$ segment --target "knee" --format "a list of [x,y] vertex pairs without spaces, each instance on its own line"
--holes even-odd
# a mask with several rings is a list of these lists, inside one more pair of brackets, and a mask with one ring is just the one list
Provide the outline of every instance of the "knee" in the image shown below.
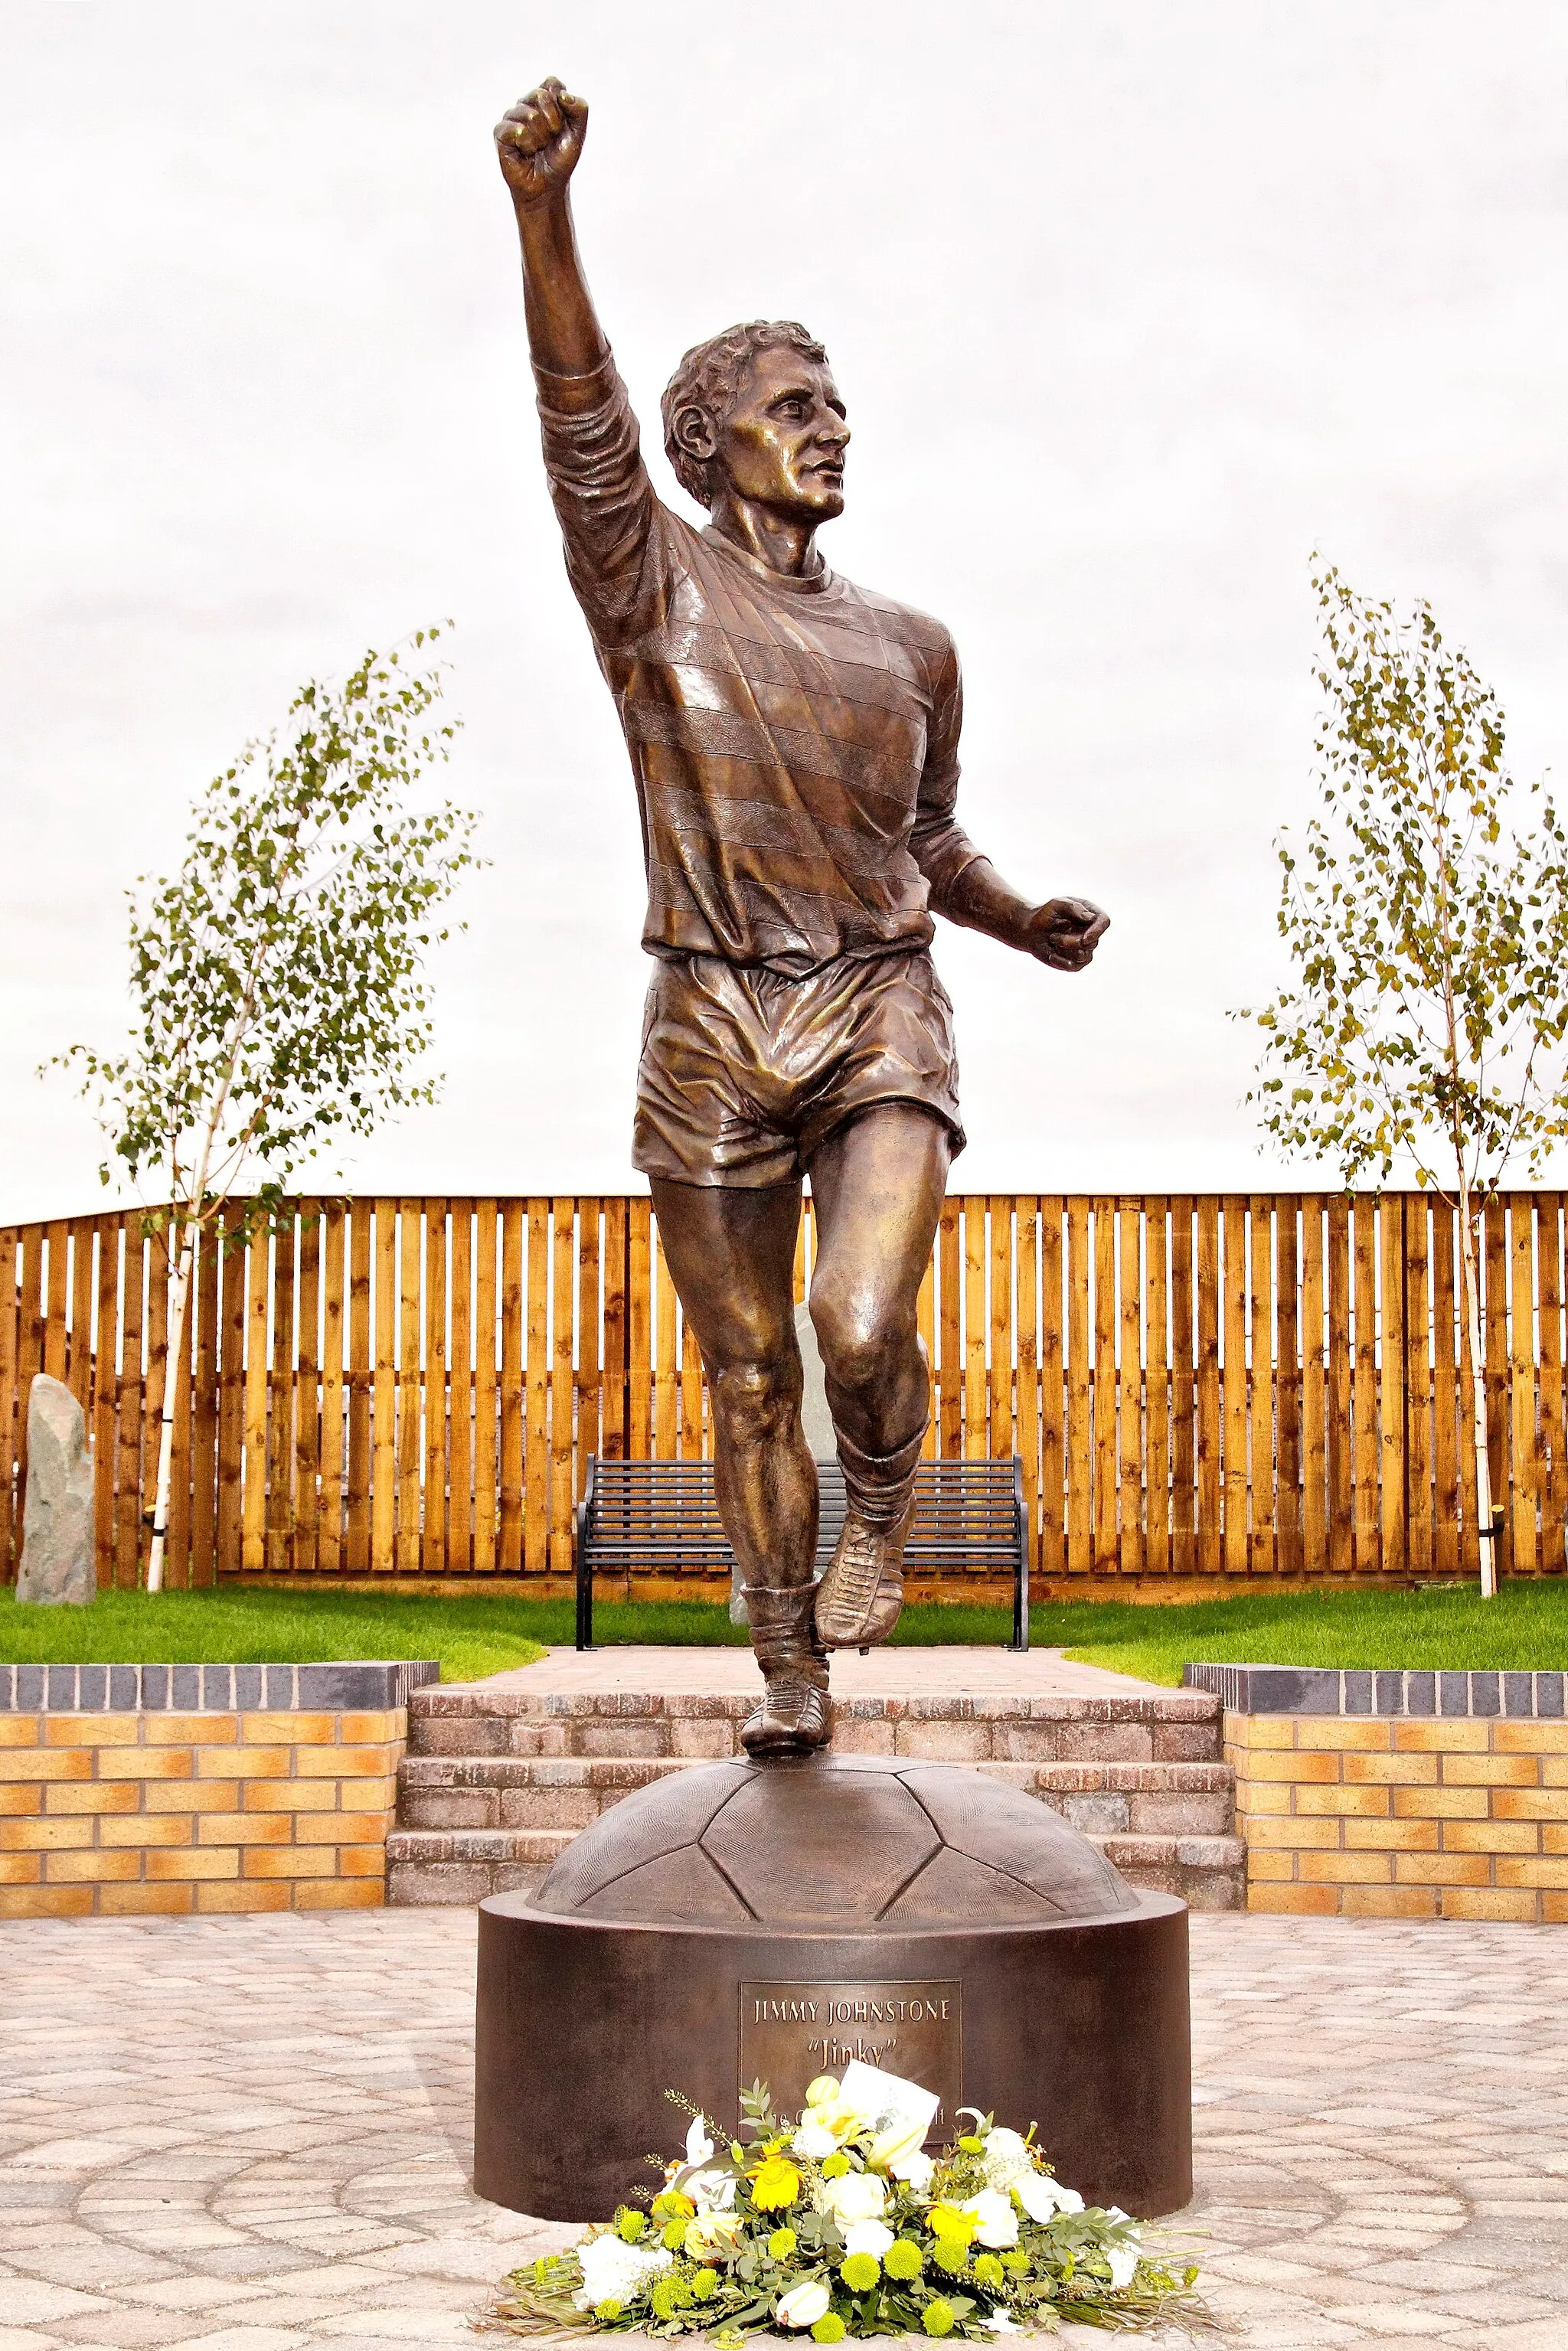
[[838,1388],[854,1391],[876,1390],[904,1369],[919,1346],[915,1319],[875,1308],[869,1302],[830,1293],[812,1298],[810,1311],[825,1371]]
[[718,1367],[710,1385],[715,1414],[725,1437],[731,1444],[763,1444],[781,1435],[798,1413],[803,1384],[799,1355],[793,1353]]

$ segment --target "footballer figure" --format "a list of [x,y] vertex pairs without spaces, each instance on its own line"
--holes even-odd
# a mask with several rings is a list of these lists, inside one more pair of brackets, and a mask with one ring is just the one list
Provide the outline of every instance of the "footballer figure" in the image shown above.
[[[550,78],[508,110],[495,135],[520,234],[526,310],[547,469],[571,581],[616,705],[636,780],[649,895],[642,944],[655,962],[643,1019],[632,1161],[648,1176],[664,1253],[704,1360],[714,1410],[717,1506],[738,1562],[765,1694],[741,1734],[753,1756],[808,1753],[829,1738],[828,1652],[885,1641],[903,1605],[902,1560],[929,1410],[929,1373],[915,1311],[953,1158],[963,1146],[950,1002],[930,961],[934,912],[1067,973],[1087,967],[1109,917],[1078,896],[1032,903],[1008,886],[956,821],[961,685],[954,643],[939,622],[834,574],[817,548],[818,529],[842,513],[849,423],[825,350],[799,323],[755,321],[731,328],[685,354],[662,399],[664,449],[680,486],[708,517],[702,526],[660,502],[579,260],[568,189],[586,139],[588,107]],[[791,1312],[794,1253],[805,1177],[810,1178],[819,1238],[810,1302],[847,1492],[844,1529],[820,1585],[812,1582],[818,1523],[817,1473],[801,1428],[802,1371]]]

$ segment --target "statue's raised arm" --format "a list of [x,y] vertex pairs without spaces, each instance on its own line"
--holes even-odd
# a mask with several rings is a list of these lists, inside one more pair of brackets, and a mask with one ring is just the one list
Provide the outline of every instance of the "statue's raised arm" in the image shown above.
[[580,266],[570,207],[570,182],[582,151],[590,111],[585,101],[566,92],[559,80],[550,77],[508,110],[494,132],[501,170],[513,200],[521,241],[528,328],[534,365],[551,375],[569,377],[589,374],[601,364],[608,351]]
[[661,619],[669,566],[649,559],[660,511],[642,455],[639,431],[593,306],[578,254],[569,185],[581,153],[588,123],[588,105],[550,77],[509,109],[494,132],[502,172],[513,202],[521,246],[527,324],[537,389],[547,475],[566,547],[568,572],[599,651],[623,643]]

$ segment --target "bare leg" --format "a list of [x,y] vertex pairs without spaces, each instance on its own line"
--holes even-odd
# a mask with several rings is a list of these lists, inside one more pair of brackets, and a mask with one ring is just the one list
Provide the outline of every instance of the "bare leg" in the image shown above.
[[917,1301],[941,1213],[950,1157],[949,1132],[937,1117],[912,1104],[892,1103],[866,1113],[834,1134],[814,1155],[810,1170],[817,1221],[818,1247],[810,1308],[823,1361],[829,1403],[837,1429],[869,1455],[889,1454],[925,1426],[930,1376],[917,1332]]
[[685,1185],[656,1178],[652,1188],[664,1254],[705,1361],[715,1415],[716,1484],[719,1512],[742,1569],[754,1647],[768,1684],[766,1698],[741,1731],[747,1751],[758,1755],[809,1751],[828,1736],[827,1673],[813,1631],[811,1576],[819,1522],[816,1471],[800,1424],[802,1372],[793,1323],[793,1263],[801,1198],[798,1183],[756,1189]]
[[821,1238],[810,1301],[845,1479],[847,1508],[843,1530],[818,1593],[814,1615],[820,1635],[828,1646],[864,1646],[889,1637],[903,1605],[903,1550],[913,1513],[915,1479],[929,1412],[929,1373],[917,1326],[917,1300],[941,1211],[950,1153],[948,1131],[937,1118],[914,1105],[892,1104],[865,1113],[832,1137],[812,1159],[810,1173]]
[[707,1370],[715,1418],[716,1492],[721,1519],[749,1584],[785,1585],[809,1582],[814,1559],[817,1517],[815,1468],[800,1426],[801,1365],[793,1324],[793,1261],[801,1201],[798,1183],[754,1189],[687,1185],[655,1178],[652,1189],[664,1251]]

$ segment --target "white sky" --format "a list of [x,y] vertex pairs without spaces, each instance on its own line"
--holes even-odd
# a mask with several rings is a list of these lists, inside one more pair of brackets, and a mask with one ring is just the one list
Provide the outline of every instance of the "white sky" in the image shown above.
[[0,693],[0,1217],[92,1207],[100,1145],[88,1112],[34,1063],[78,1038],[110,1046],[125,1020],[122,887],[176,863],[193,792],[281,712],[293,685],[435,616],[455,616],[454,703],[466,719],[451,788],[482,810],[489,869],[463,891],[468,930],[435,967],[442,1106],[386,1129],[341,1171],[359,1188],[455,1193],[624,1187],[638,1018],[645,980],[637,825],[624,749],[561,569],[531,418],[513,227],[489,142],[504,105],[551,69],[591,99],[594,120],[576,186],[580,238],[602,315],[644,421],[683,349],[740,316],[800,316],[827,341],[853,426],[847,517],[823,537],[833,567],[946,619],[967,665],[964,820],[1019,887],[1093,894],[1115,919],[1092,975],[1070,981],[942,925],[936,953],[957,1008],[969,1148],[958,1187],[1166,1189],[1270,1183],[1243,1095],[1254,1048],[1224,1012],[1267,993],[1281,974],[1270,836],[1310,800],[1313,548],[1368,592],[1427,596],[1500,691],[1521,774],[1550,765],[1566,732],[1568,14],[1558,0],[1320,0],[1295,9],[1206,0],[940,5],[859,0],[789,16],[566,0],[0,0],[0,345],[5,349],[5,647]]

